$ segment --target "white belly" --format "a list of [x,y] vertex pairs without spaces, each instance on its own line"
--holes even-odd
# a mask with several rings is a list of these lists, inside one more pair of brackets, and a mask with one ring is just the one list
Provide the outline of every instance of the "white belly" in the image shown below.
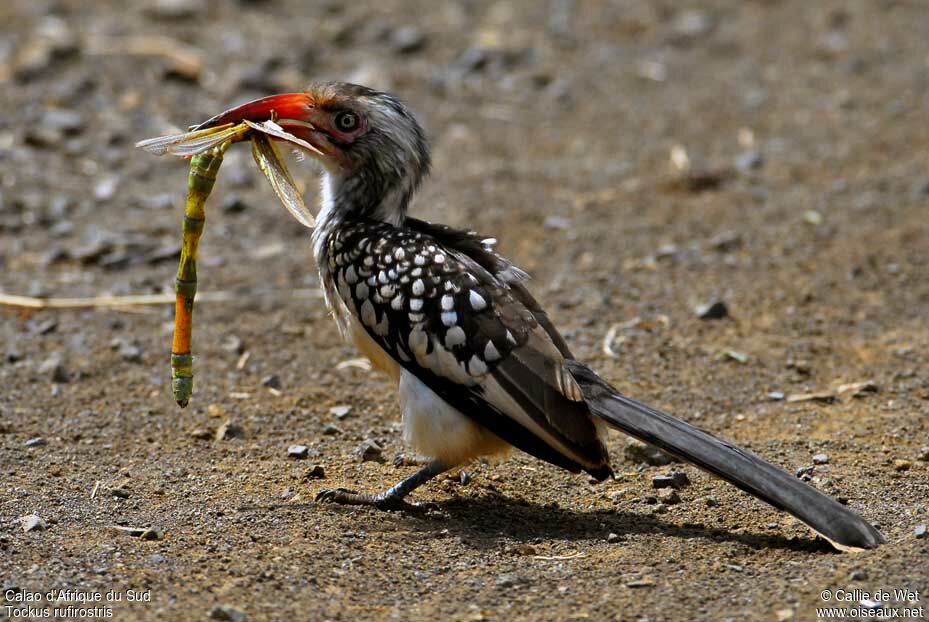
[[487,456],[505,452],[511,447],[507,443],[447,403],[410,372],[403,370],[400,376],[399,391],[403,420],[405,441],[417,452],[425,456],[440,459],[450,465],[462,464],[480,456]]

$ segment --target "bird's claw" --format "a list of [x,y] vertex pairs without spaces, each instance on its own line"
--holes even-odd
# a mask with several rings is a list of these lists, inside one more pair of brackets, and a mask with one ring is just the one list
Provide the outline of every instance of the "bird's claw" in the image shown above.
[[318,492],[315,498],[315,502],[320,503],[347,503],[344,501],[340,500],[350,495],[353,496],[359,496],[356,491],[343,488],[338,488],[334,489],[323,489]]
[[343,505],[364,505],[371,506],[383,511],[402,511],[416,513],[439,512],[440,508],[435,502],[410,502],[401,497],[376,495],[358,493],[355,491],[342,488],[320,490],[315,497],[316,503],[335,503]]

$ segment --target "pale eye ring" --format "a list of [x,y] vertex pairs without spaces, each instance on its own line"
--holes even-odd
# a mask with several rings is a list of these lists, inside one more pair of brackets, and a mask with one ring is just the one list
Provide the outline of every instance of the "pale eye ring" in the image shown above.
[[334,123],[335,127],[340,131],[346,133],[351,132],[357,129],[360,123],[360,119],[356,113],[349,111],[341,111],[335,116]]

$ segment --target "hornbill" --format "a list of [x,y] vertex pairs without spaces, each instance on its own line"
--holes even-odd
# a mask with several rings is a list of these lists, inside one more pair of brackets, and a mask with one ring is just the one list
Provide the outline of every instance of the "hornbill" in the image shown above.
[[409,493],[438,474],[479,457],[500,454],[513,447],[575,473],[585,471],[599,481],[613,475],[604,439],[609,426],[638,438],[726,480],[780,510],[789,512],[840,549],[871,549],[885,541],[881,533],[853,511],[760,457],[621,393],[573,356],[565,341],[526,286],[527,275],[494,250],[495,239],[410,217],[406,214],[413,195],[430,169],[429,147],[421,126],[407,107],[394,96],[359,85],[333,82],[310,85],[305,92],[274,95],[233,109],[198,126],[199,130],[229,122],[274,118],[285,130],[314,146],[310,155],[322,164],[321,206],[312,240],[326,302],[342,333],[380,370],[390,375],[399,392],[405,442],[430,460],[424,468],[387,490],[373,495],[335,488],[321,491],[316,500],[414,511],[428,505],[406,500]]

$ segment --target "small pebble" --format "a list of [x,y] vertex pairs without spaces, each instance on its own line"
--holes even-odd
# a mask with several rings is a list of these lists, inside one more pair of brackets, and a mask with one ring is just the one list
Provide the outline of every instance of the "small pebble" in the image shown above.
[[340,420],[344,418],[349,414],[351,410],[351,406],[347,405],[338,405],[333,407],[329,409],[330,414]]
[[[55,331],[58,325],[58,321],[53,318],[49,318],[35,323],[31,323],[28,325],[30,331],[38,335],[44,335],[49,334]],[[56,355],[49,358],[55,358]]]
[[47,523],[42,518],[35,514],[30,514],[19,518],[24,532],[37,531],[45,531],[48,527]]
[[658,495],[658,498],[660,502],[666,505],[675,505],[681,503],[681,498],[676,491],[672,488],[667,488],[662,490]]
[[241,338],[234,334],[230,334],[223,338],[221,346],[225,351],[237,354],[242,354],[245,350],[244,342]]
[[207,4],[206,0],[152,0],[146,8],[146,12],[153,17],[168,20],[177,20],[193,18],[205,12],[207,8]]
[[116,175],[106,175],[99,179],[94,188],[93,192],[94,196],[97,200],[104,201],[111,199],[116,195],[121,181],[120,177]]
[[288,456],[295,459],[304,459],[308,457],[309,449],[306,445],[300,445],[296,444],[288,447],[287,452]]
[[560,216],[552,215],[547,218],[545,222],[545,227],[552,229],[562,229],[566,230],[572,228],[572,223],[570,219]]
[[715,236],[709,240],[708,245],[711,249],[722,252],[727,252],[735,250],[742,246],[743,242],[743,238],[739,233],[731,231],[726,231]]
[[385,458],[383,456],[383,449],[376,441],[369,439],[364,442],[356,451],[356,455],[364,462],[372,461],[381,463],[385,462]]
[[854,581],[859,581],[868,579],[868,573],[864,570],[860,569],[856,569],[850,573],[849,578]]
[[193,429],[189,434],[192,438],[200,440],[209,440],[214,437],[214,433],[207,429],[202,428]]
[[326,478],[324,467],[318,464],[308,470],[305,477],[308,479],[325,479]]
[[910,470],[912,464],[909,460],[901,459],[893,459],[893,465],[896,472],[902,472]]
[[610,532],[612,533],[609,533],[606,539],[608,543],[614,543],[622,541],[623,538],[618,534],[614,533]]
[[223,212],[231,214],[237,214],[245,212],[249,209],[249,205],[241,196],[236,193],[231,193],[225,197],[221,204],[221,208]]
[[818,453],[814,455],[813,454],[812,459],[813,463],[817,465],[826,464],[829,462],[829,456],[825,453]]
[[420,51],[424,46],[426,42],[426,37],[420,30],[412,26],[405,26],[393,30],[390,34],[389,39],[389,44],[392,50],[399,54],[411,54]]
[[146,529],[145,529],[139,537],[143,540],[150,541],[156,541],[164,539],[164,531],[159,528],[151,527]]
[[126,499],[130,497],[130,493],[126,490],[121,488],[113,488],[110,492],[113,497],[119,498]]
[[210,612],[210,619],[228,622],[245,622],[247,618],[244,612],[234,607],[227,605],[218,604],[213,607]]
[[920,524],[915,527],[914,532],[914,536],[918,539],[922,539],[926,537],[927,533],[927,524]]
[[756,150],[749,150],[737,156],[734,163],[736,170],[743,174],[746,174],[761,167],[763,163],[763,158],[760,152]]
[[719,504],[715,496],[710,495],[710,496],[705,497],[704,501],[707,507],[715,507]]
[[717,21],[714,16],[706,12],[698,10],[684,10],[675,17],[673,21],[672,26],[674,33],[679,39],[686,40],[694,39],[708,34],[715,28]]
[[61,108],[53,108],[45,111],[42,115],[39,121],[40,126],[59,131],[66,134],[76,134],[82,132],[86,126],[84,119],[81,114],[75,111]]
[[278,375],[275,374],[266,376],[261,379],[261,386],[277,390],[281,390],[282,386],[281,381]]
[[337,426],[333,424],[327,424],[323,430],[323,435],[338,435],[343,433],[342,429]]
[[922,461],[929,462],[929,447],[924,447],[920,449],[921,450],[916,460]]
[[125,361],[135,363],[141,362],[143,357],[143,353],[141,348],[133,342],[124,340],[120,342],[118,351],[121,358]]
[[679,489],[688,486],[690,483],[689,477],[683,472],[678,471],[667,475],[657,475],[652,478],[652,484],[654,489],[670,488]]
[[243,432],[241,427],[228,420],[218,426],[214,434],[214,440],[220,441],[242,436]]
[[659,449],[653,446],[631,438],[628,439],[624,449],[624,459],[628,462],[635,464],[645,463],[651,466],[663,466],[677,461],[675,458],[663,452]]
[[25,441],[24,445],[27,447],[35,447],[47,445],[47,441],[42,437],[34,437]]
[[54,383],[66,383],[69,379],[69,375],[60,357],[58,356],[51,356],[40,364],[38,371],[41,375],[49,377]]
[[721,301],[714,301],[714,302],[701,305],[696,308],[695,312],[698,318],[706,320],[715,319],[722,319],[728,317],[729,313],[727,305]]

